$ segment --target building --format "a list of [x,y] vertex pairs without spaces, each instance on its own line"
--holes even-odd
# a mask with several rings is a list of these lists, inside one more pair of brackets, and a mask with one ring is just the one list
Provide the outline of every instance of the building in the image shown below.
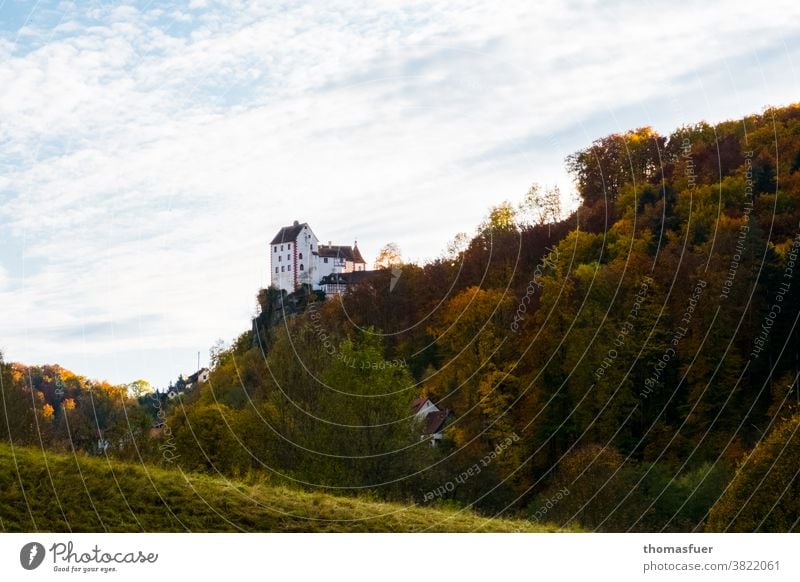
[[381,276],[386,274],[386,272],[373,270],[367,271],[358,270],[358,271],[335,273],[329,274],[321,278],[319,284],[319,289],[323,291],[327,295],[334,295],[343,293],[351,286],[370,281],[380,280]]
[[195,385],[206,382],[208,380],[210,372],[208,368],[202,368],[193,374],[191,374],[185,381],[184,390],[190,390],[195,387]]
[[293,225],[282,227],[270,242],[270,263],[271,285],[277,288],[292,293],[304,284],[316,290],[324,290],[322,282],[324,278],[334,275],[366,271],[366,263],[361,254],[356,243],[352,246],[334,245],[330,242],[326,245],[320,245],[319,240],[308,224],[294,221]]
[[421,432],[420,439],[425,440],[430,439],[432,445],[436,445],[444,438],[444,431],[453,414],[450,410],[440,408],[427,397],[422,397],[413,401],[411,405],[412,411],[419,426]]

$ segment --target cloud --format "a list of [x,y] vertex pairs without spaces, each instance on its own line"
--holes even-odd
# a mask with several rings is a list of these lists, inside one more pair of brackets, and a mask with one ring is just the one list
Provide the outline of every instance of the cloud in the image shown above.
[[[0,271],[0,296],[8,315],[2,334],[14,358],[67,361],[77,354],[168,350],[205,351],[218,336],[229,338],[247,327],[257,288],[267,282],[266,244],[280,225],[295,219],[309,220],[320,238],[350,242],[356,237],[368,256],[389,240],[396,240],[411,258],[436,257],[454,233],[473,228],[491,204],[521,195],[532,180],[545,178],[569,185],[560,166],[564,156],[604,132],[626,129],[627,111],[638,126],[674,118],[674,112],[647,108],[669,97],[681,103],[682,123],[707,110],[738,114],[754,110],[796,87],[769,64],[797,58],[798,45],[793,36],[800,19],[793,2],[776,2],[754,11],[749,3],[639,4],[572,2],[486,4],[482,2],[359,2],[348,0],[319,5],[209,1],[139,10],[132,5],[83,7],[74,3],[37,5],[35,14],[20,14],[0,36],[0,226],[4,239],[22,247],[27,271],[9,267],[18,286],[9,292]],[[765,93],[749,77],[735,75],[752,56],[764,54]],[[99,332],[116,322],[113,339]],[[63,334],[83,327],[99,333]]]

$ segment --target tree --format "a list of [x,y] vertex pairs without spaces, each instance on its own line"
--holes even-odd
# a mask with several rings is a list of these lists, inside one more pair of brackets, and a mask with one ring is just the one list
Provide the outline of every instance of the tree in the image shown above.
[[497,231],[500,232],[507,232],[516,230],[517,226],[516,220],[517,218],[517,212],[514,206],[509,201],[505,201],[500,204],[491,208],[489,215],[485,220],[480,231],[487,232]]
[[534,182],[528,191],[519,206],[520,215],[532,217],[535,225],[541,225],[558,222],[561,218],[561,194],[558,185],[544,189],[538,184]]
[[800,413],[781,422],[767,438],[756,446],[739,467],[730,485],[711,510],[706,530],[713,532],[800,532],[800,474],[797,463],[800,452]]
[[401,249],[396,243],[390,242],[382,247],[375,261],[374,266],[375,269],[388,269],[400,267],[403,263]]
[[571,155],[567,158],[567,167],[573,175],[584,202],[590,205],[601,201],[613,202],[623,184],[631,182],[638,185],[656,175],[661,166],[661,155],[666,139],[648,127],[620,134],[613,134],[597,140],[588,148]]
[[371,328],[357,334],[353,340],[346,339],[337,346],[340,356],[334,359],[324,376],[324,385],[320,387],[320,419],[317,433],[321,438],[315,449],[337,456],[317,460],[317,466],[327,465],[326,480],[342,485],[360,485],[382,483],[403,476],[414,450],[407,447],[418,441],[412,431],[410,403],[415,395],[413,381],[406,369],[392,365],[384,359],[384,349],[380,339]]
[[127,393],[133,398],[137,400],[143,396],[150,394],[155,390],[152,387],[149,382],[143,379],[138,379],[126,385]]
[[35,442],[37,435],[37,428],[31,389],[24,389],[24,383],[21,374],[3,361],[2,353],[0,353],[0,438],[17,444],[23,444]]

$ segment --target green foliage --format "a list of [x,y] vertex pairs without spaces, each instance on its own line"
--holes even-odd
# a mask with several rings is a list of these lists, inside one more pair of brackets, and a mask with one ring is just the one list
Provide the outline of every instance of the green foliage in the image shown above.
[[800,473],[797,462],[800,451],[800,413],[779,423],[768,437],[751,451],[738,468],[732,481],[710,513],[706,530],[714,532],[728,531],[733,532],[800,532]]
[[[152,438],[147,424],[159,410],[130,401],[117,386],[91,384],[56,367],[3,367],[4,404],[14,441],[96,453],[99,437],[113,442],[112,456],[127,457],[138,451],[155,463],[168,464],[161,452],[166,445],[183,469],[231,476],[252,473],[314,485],[363,488],[383,498],[416,499],[463,474],[511,437],[514,443],[473,478],[448,491],[441,503],[473,504],[482,511],[526,511],[533,516],[565,487],[571,492],[547,511],[547,519],[610,531],[682,531],[703,528],[706,515],[732,477],[732,469],[761,439],[761,429],[795,410],[800,334],[794,325],[800,306],[796,238],[800,224],[800,106],[791,106],[716,125],[698,122],[663,136],[648,128],[607,136],[567,158],[582,204],[572,216],[558,221],[557,190],[533,186],[519,206],[507,202],[493,208],[473,236],[459,236],[442,258],[423,265],[406,264],[391,289],[388,269],[339,297],[324,299],[305,287],[290,295],[272,288],[260,291],[254,325],[229,346],[215,345],[209,382],[160,406],[167,424]],[[794,481],[769,439],[751,454],[712,513],[708,528],[780,530],[795,527]],[[426,395],[454,414],[440,448],[421,443],[408,403]],[[754,356],[754,342],[777,301],[782,309]],[[759,481],[769,468],[761,458],[776,459],[777,477]],[[783,428],[770,437],[795,446]],[[781,482],[794,496],[777,494]]]
[[691,531],[701,526],[706,515],[728,482],[732,471],[725,463],[706,464],[677,476],[667,463],[639,463],[626,459],[615,450],[594,445],[590,445],[571,452],[559,465],[556,474],[546,489],[534,499],[528,508],[529,515],[565,526],[571,523],[580,523],[582,528],[599,531]]
[[238,481],[138,464],[130,464],[78,455],[45,453],[34,448],[11,447],[0,442],[0,531],[11,532],[47,531],[52,532],[375,532],[472,532],[531,532],[554,531],[553,526],[544,526],[521,520],[487,519],[464,509],[443,510],[380,502],[363,498],[338,497],[322,492],[307,492],[272,484],[262,475],[252,475]]

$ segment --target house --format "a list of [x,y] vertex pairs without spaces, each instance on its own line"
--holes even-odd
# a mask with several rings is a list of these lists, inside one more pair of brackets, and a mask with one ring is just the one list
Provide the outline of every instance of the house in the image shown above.
[[203,383],[207,381],[209,377],[209,368],[202,368],[196,372],[185,379],[184,390],[190,390],[194,388],[198,384]]
[[327,295],[334,295],[343,293],[351,286],[367,281],[376,280],[386,273],[385,271],[375,270],[366,271],[358,270],[358,271],[338,273],[333,273],[322,277],[319,283],[319,289],[323,291]]
[[436,445],[442,441],[446,427],[453,415],[452,411],[448,409],[442,409],[427,397],[422,397],[413,401],[411,405],[412,411],[421,429],[420,440],[430,439],[432,445]]
[[331,275],[366,271],[366,263],[358,248],[357,242],[352,246],[334,245],[329,241],[327,245],[320,245],[319,240],[308,224],[295,221],[292,225],[281,228],[270,243],[270,263],[271,285],[279,289],[292,293],[305,284],[316,290],[322,290],[322,279]]

